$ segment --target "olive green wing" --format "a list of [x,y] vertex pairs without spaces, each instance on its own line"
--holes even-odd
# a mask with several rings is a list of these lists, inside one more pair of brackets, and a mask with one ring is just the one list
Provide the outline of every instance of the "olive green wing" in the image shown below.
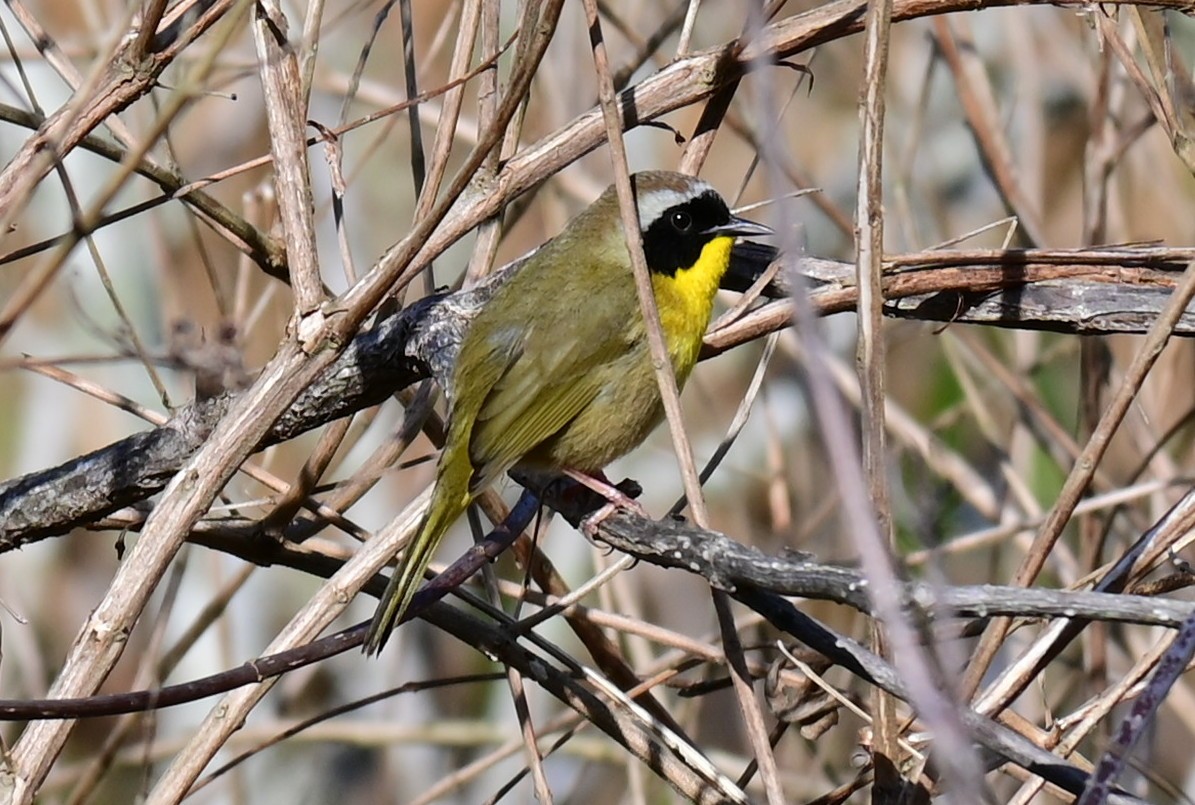
[[588,263],[579,267],[571,254],[572,242],[559,238],[549,242],[504,286],[476,320],[462,347],[462,354],[476,350],[480,355],[497,351],[507,356],[500,377],[487,385],[484,400],[478,402],[469,440],[469,454],[475,473],[475,490],[496,479],[534,448],[566,427],[600,392],[610,372],[599,371],[625,353],[633,339],[630,322],[638,308],[631,272],[598,247],[586,251]]
[[[603,336],[585,338],[578,334],[561,335],[557,328],[544,328],[526,334],[528,341],[517,358],[509,363],[504,374],[492,387],[475,420],[469,450],[479,486],[489,482],[515,464],[532,449],[564,428],[593,401],[609,378],[601,369],[617,359],[627,348],[626,340],[618,328],[597,328]],[[584,329],[592,336],[595,322],[589,321]]]

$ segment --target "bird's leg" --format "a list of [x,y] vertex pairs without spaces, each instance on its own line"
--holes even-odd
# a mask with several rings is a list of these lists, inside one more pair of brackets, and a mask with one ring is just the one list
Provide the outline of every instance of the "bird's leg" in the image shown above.
[[598,526],[608,517],[621,507],[644,517],[648,517],[646,510],[636,501],[611,484],[604,474],[600,470],[594,475],[565,468],[563,474],[601,496],[608,501],[602,508],[584,518],[581,525],[582,532],[591,539],[595,536]]
[[592,474],[564,468],[563,474],[606,499],[610,504],[620,506],[646,516],[645,510],[637,501],[624,493],[610,482],[602,471]]

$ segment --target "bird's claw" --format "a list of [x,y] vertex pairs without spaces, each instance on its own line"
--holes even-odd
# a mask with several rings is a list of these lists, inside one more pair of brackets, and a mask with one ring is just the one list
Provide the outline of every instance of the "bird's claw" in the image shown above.
[[582,520],[581,527],[582,534],[592,541],[597,541],[599,528],[602,522],[613,514],[617,509],[619,505],[612,501],[607,503],[596,511],[588,515]]

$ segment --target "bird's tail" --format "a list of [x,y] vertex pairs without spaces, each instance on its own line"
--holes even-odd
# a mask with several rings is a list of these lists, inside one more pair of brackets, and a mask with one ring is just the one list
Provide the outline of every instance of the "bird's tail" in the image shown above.
[[472,498],[469,486],[472,473],[472,468],[466,456],[464,461],[446,457],[437,478],[428,512],[417,534],[400,558],[376,610],[364,643],[364,652],[369,656],[381,650],[393,629],[402,619],[422,579],[429,562],[448,528],[462,514]]

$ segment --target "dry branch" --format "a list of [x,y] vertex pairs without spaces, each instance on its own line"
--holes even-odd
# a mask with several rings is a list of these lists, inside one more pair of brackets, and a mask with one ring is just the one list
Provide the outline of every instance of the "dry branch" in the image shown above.
[[[939,252],[891,258],[886,262],[885,313],[902,318],[1042,329],[1071,333],[1142,332],[1166,301],[1184,262],[1195,257],[1195,250],[1152,248],[1078,251]],[[0,552],[63,533],[127,506],[139,505],[161,489],[205,439],[238,394],[233,392],[193,403],[177,411],[166,425],[132,436],[70,462],[0,484]],[[446,297],[430,297],[363,332],[331,367],[281,416],[258,447],[262,449],[379,403],[405,387],[431,376],[445,386],[466,323],[507,274],[500,272],[488,284]],[[813,287],[810,301],[824,314],[852,309],[856,297],[852,264],[805,258],[798,266]],[[707,337],[709,352],[719,352],[787,325],[792,317],[786,302],[774,302],[749,313]],[[1175,329],[1178,334],[1195,335],[1195,310],[1188,310]],[[785,296],[793,285],[791,279],[775,285],[773,295]],[[743,262],[758,260],[758,253],[749,249]]]
[[[773,624],[864,679],[904,699],[909,694],[894,668],[862,646],[806,616],[781,596],[836,602],[873,615],[866,576],[852,570],[797,557],[773,557],[714,532],[676,520],[653,521],[622,510],[602,521],[597,535],[603,541],[646,562],[699,575],[771,620]],[[903,604],[915,617],[943,621],[954,617],[1006,615],[1035,618],[1084,618],[1179,628],[1195,611],[1195,604],[1134,596],[985,585],[976,587],[939,587],[923,583],[903,584]],[[295,649],[257,659],[222,674],[157,690],[77,700],[0,702],[0,719],[92,717],[174,705],[260,681],[360,646],[367,623],[362,624]],[[1041,773],[1049,782],[1078,794],[1086,776],[1002,726],[970,711],[963,720],[978,742],[1001,759]],[[434,625],[530,674],[533,656],[507,639],[506,630],[519,628],[517,623],[488,624],[437,603],[423,593],[413,608]],[[251,538],[255,524],[211,523],[211,529],[224,535],[198,539],[249,561],[287,566],[321,577],[331,577],[341,564],[324,557]],[[598,719],[597,725],[628,747],[651,737],[631,718],[612,723]],[[546,657],[538,657],[537,679],[591,718],[596,712],[569,694],[562,675],[555,686],[544,678]],[[673,758],[667,758],[655,769],[682,791],[692,790]],[[376,577],[363,589],[376,597],[384,588],[385,580]],[[486,555],[471,553],[463,559],[475,571]],[[450,570],[443,575],[455,578],[439,590],[440,596],[464,574]],[[569,518],[578,523],[584,510],[572,509]],[[518,516],[523,524],[531,518],[533,509]],[[465,596],[472,605],[484,606],[476,597]],[[503,620],[502,614],[490,609],[487,614]],[[1136,801],[1122,795],[1109,801]]]

